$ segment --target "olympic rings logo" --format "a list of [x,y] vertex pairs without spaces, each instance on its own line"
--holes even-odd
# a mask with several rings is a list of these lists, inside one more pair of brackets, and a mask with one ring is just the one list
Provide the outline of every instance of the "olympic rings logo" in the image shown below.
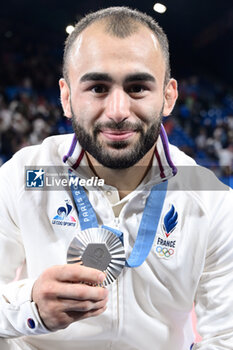
[[157,246],[156,249],[156,251],[160,257],[164,257],[168,258],[172,255],[174,254],[174,249],[170,248],[169,249],[165,247],[159,246]]

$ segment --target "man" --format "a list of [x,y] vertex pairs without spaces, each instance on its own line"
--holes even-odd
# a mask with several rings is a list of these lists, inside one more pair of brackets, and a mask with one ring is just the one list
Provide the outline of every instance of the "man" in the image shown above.
[[[64,114],[72,120],[76,137],[58,136],[46,139],[41,146],[26,148],[17,153],[1,170],[1,290],[0,329],[2,340],[1,349],[123,349],[146,350],[233,349],[232,295],[233,273],[231,222],[232,193],[218,182],[209,172],[196,166],[194,162],[175,147],[168,144],[165,132],[161,124],[162,116],[170,115],[177,97],[177,82],[170,78],[169,57],[167,39],[161,28],[149,16],[122,7],[106,9],[89,15],[79,22],[66,43],[64,58],[64,79],[60,80],[61,98]],[[24,166],[40,169],[33,181],[42,179],[43,167],[50,166],[61,167],[63,158],[66,172],[70,168],[70,178],[86,180],[92,176],[104,180],[104,186],[86,187],[75,186],[59,191],[25,190]],[[106,236],[105,247],[112,233],[119,247],[123,243],[125,253],[116,258],[101,248],[93,249],[101,240],[102,231]],[[201,343],[194,345],[190,313],[195,300],[199,331],[203,338]],[[24,265],[19,281],[11,282],[19,265]],[[82,263],[67,264],[70,256]],[[107,268],[97,269],[107,258]],[[86,251],[89,243],[93,254]],[[75,255],[84,246],[83,253]],[[205,182],[212,184],[207,189]],[[216,185],[221,191],[214,191]]]

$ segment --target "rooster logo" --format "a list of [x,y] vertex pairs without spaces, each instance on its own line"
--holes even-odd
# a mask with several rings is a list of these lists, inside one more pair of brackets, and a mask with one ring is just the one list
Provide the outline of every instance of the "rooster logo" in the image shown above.
[[68,200],[65,200],[65,206],[59,207],[57,210],[57,215],[52,219],[55,220],[60,220],[65,221],[63,220],[69,221],[76,222],[75,218],[72,216],[70,214],[73,208],[71,207],[73,206],[68,203]]
[[178,215],[177,211],[176,211],[174,206],[172,205],[170,209],[164,217],[163,228],[164,231],[167,238],[169,237],[172,232],[173,232],[176,227],[177,223]]

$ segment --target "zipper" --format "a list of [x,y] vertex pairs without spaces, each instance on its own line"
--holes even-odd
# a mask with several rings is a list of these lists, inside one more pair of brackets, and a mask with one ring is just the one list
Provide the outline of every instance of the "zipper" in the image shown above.
[[120,315],[120,310],[119,312],[120,307],[119,302],[119,283],[118,278],[116,282],[117,294],[117,325],[116,323],[117,327],[117,334],[119,331]]
[[[116,283],[116,296],[117,294],[116,303],[116,335],[118,335],[119,329],[120,317],[120,313],[119,296],[119,282],[117,278]],[[118,229],[119,229],[120,223],[119,217],[115,217],[114,222],[115,227]]]

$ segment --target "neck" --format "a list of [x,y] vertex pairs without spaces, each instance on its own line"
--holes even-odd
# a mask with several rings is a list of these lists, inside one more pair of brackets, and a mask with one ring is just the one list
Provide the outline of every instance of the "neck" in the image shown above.
[[150,168],[152,164],[153,157],[155,145],[140,161],[133,166],[129,168],[123,169],[113,169],[102,166],[99,162],[88,153],[86,153],[90,167],[99,178],[104,179],[105,184],[112,186],[117,188],[119,192],[119,195],[121,199],[131,192],[136,189],[146,175]]

